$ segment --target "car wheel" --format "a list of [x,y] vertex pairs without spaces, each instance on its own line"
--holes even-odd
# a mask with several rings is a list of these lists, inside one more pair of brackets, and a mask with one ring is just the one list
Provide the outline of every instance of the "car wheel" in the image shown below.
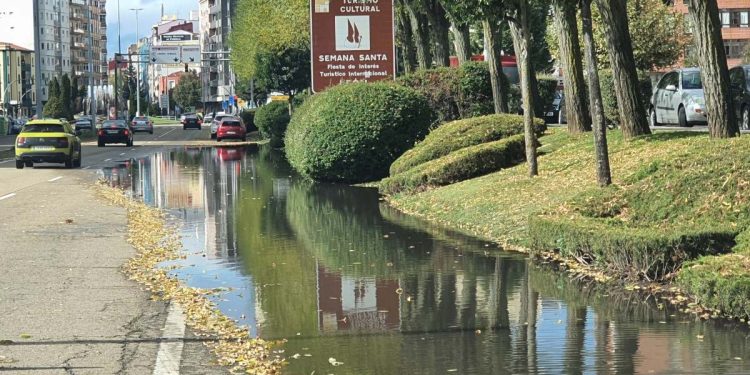
[[70,169],[73,168],[74,164],[74,162],[71,155],[71,157],[67,160],[65,162],[65,167],[66,169]]
[[678,111],[678,116],[679,126],[682,127],[687,127],[692,126],[688,123],[685,108],[681,106]]
[[149,134],[152,135],[153,135],[153,131],[149,131]]
[[218,137],[216,138],[217,142],[221,142],[222,140],[223,139]]
[[741,126],[742,130],[750,130],[750,106],[745,106],[742,111],[742,119]]
[[25,161],[25,166],[29,168],[33,167],[33,162],[29,161],[27,161],[26,163]]
[[657,115],[655,109],[652,108],[650,111],[650,117],[649,115],[650,124],[653,128],[654,127],[662,125],[658,122],[657,117]]
[[25,165],[23,161],[16,160],[16,168],[19,169],[23,169]]
[[100,147],[105,147],[105,143],[102,141],[98,141],[97,146]]
[[216,139],[217,138],[216,134],[211,134],[211,139]]

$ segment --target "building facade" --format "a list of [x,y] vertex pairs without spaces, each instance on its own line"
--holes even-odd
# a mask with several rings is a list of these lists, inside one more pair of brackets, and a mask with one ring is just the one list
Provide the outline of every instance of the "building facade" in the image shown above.
[[0,42],[0,103],[2,103],[3,114],[11,114],[16,117],[23,116],[29,117],[36,102],[36,94],[34,90],[34,70],[35,68],[33,51],[14,44]]
[[[70,0],[71,40],[71,49],[72,71],[74,75],[78,76],[81,83],[87,82],[91,70],[94,86],[100,86],[107,83],[106,64],[107,53],[106,16],[106,1],[88,0]],[[88,68],[91,63],[91,69]]]
[[[733,67],[742,63],[743,57],[748,51],[750,47],[750,0],[717,0],[718,5],[720,20],[722,24],[722,34],[729,67]],[[687,16],[689,10],[685,0],[676,0],[674,4],[675,9]],[[694,57],[693,49],[689,48],[686,54],[689,57]],[[693,28],[688,24],[687,30],[689,31]]]
[[206,106],[206,110],[220,110],[222,102],[235,94],[235,76],[230,63],[228,53],[223,54],[218,52],[229,51],[228,38],[232,28],[231,20],[236,8],[236,0],[200,0],[199,5],[201,32],[200,36],[203,60],[201,77],[203,94],[202,99]]

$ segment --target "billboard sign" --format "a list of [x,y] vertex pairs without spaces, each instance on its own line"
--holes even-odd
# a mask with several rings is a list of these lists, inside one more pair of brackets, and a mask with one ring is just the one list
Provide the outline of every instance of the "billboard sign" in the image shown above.
[[201,46],[181,46],[181,62],[186,64],[199,63],[201,62]]
[[161,36],[161,40],[165,42],[174,42],[191,41],[192,39],[192,35],[190,34],[162,34]]
[[179,46],[151,46],[150,61],[151,63],[160,64],[175,64],[180,62],[181,56],[181,51]]
[[311,44],[312,88],[313,92],[319,92],[343,82],[366,81],[368,82],[395,78],[396,68],[396,56],[394,38],[394,11],[393,0],[365,1],[339,0],[311,0]]

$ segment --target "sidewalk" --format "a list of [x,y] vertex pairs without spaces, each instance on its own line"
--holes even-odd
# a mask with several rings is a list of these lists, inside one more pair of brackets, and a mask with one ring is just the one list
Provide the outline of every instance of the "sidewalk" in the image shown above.
[[[19,191],[10,199],[0,200],[0,212],[4,213],[0,229],[0,266],[4,267],[0,275],[0,372],[42,374],[148,374],[159,373],[155,366],[169,309],[168,303],[149,301],[150,295],[120,273],[120,266],[135,253],[125,239],[127,229],[125,213],[121,208],[109,206],[95,196],[90,186],[90,175],[77,170],[54,182],[46,180]],[[225,369],[211,365],[213,359],[201,342],[177,337],[170,341],[185,342],[176,356],[179,373],[226,373]],[[34,170],[33,173],[59,175],[59,170]],[[15,173],[11,168],[0,173]],[[193,337],[189,331],[184,336]]]

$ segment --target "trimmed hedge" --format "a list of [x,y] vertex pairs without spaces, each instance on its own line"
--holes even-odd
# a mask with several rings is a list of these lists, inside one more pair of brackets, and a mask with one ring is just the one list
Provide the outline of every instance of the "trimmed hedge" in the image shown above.
[[[524,133],[523,116],[502,114],[485,116],[451,122],[434,129],[424,140],[405,153],[390,166],[390,176],[404,172],[420,164],[442,157],[462,148],[479,145],[485,143],[495,141],[515,135]],[[540,136],[547,128],[543,120],[535,119],[536,134]]]
[[254,119],[255,123],[264,139],[269,139],[271,147],[280,148],[284,146],[284,135],[290,122],[289,107],[287,102],[276,101],[262,106],[256,111]]
[[426,162],[405,172],[383,180],[380,184],[381,193],[394,194],[399,192],[423,190],[427,188],[447,185],[484,175],[522,162],[525,158],[524,135],[520,134],[496,141],[463,148],[438,159]]
[[397,82],[402,85],[413,89],[423,94],[427,99],[431,108],[437,115],[436,121],[440,123],[489,114],[494,112],[493,97],[488,64],[479,62],[468,62],[457,68],[440,68],[425,70],[419,70],[413,73],[398,78]]
[[299,173],[313,180],[354,183],[378,180],[386,176],[392,162],[425,136],[433,121],[433,114],[425,97],[412,89],[391,83],[356,83],[336,86],[307,100],[294,114],[286,134],[286,154],[290,163]]
[[607,270],[607,273],[621,275],[632,280],[661,280],[665,276],[678,270],[685,261],[707,254],[715,254],[717,249],[730,249],[733,245],[736,232],[728,229],[676,230],[667,232],[654,228],[636,228],[612,225],[599,219],[593,219],[578,215],[549,217],[545,216],[532,216],[529,220],[530,247],[534,253],[546,251],[558,251],[564,257],[592,265],[598,269]]

